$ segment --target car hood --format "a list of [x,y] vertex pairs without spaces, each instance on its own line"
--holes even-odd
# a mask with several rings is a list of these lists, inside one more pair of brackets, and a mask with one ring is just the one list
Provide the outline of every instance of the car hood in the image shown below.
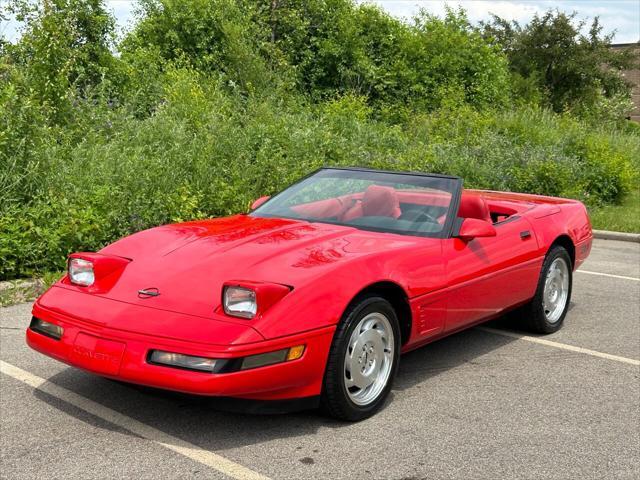
[[[357,257],[388,251],[393,248],[410,248],[415,239],[399,235],[361,231],[350,227],[277,218],[261,218],[244,215],[164,226],[141,232],[125,238],[103,249],[101,253],[115,255],[131,259],[117,282],[109,291],[99,294],[113,299],[187,314],[209,317],[220,307],[223,282],[238,280],[279,283],[295,288]],[[139,299],[138,289],[158,288],[159,296]]]

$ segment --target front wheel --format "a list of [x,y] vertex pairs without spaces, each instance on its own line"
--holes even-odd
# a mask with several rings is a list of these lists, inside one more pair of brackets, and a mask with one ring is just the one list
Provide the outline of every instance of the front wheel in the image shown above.
[[397,316],[391,304],[383,298],[372,295],[361,298],[347,309],[337,329],[330,351],[325,374],[322,398],[322,407],[332,416],[341,420],[356,421],[369,417],[381,408],[391,388],[399,362],[400,336]]
[[561,328],[570,303],[572,288],[572,262],[566,249],[560,246],[554,246],[549,251],[544,261],[535,296],[532,301],[521,310],[524,315],[526,327],[533,332],[545,334],[552,333]]

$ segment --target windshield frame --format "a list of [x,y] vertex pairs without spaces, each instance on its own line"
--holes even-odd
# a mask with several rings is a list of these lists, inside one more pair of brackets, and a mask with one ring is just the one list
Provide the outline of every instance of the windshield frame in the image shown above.
[[[359,230],[418,237],[435,238],[451,238],[456,223],[463,182],[460,177],[450,175],[376,169],[353,167],[335,167],[327,166],[316,169],[272,196],[253,211],[247,215],[258,218],[280,218],[303,222],[335,225],[353,228]],[[401,231],[385,228],[361,225],[349,225],[344,223],[321,219],[306,219],[292,216],[268,214],[258,212],[262,207],[273,201],[285,192],[324,170],[333,170],[376,173],[415,177],[426,177],[452,180],[454,188],[451,192],[451,200],[446,215],[446,220],[442,229],[438,232]]]

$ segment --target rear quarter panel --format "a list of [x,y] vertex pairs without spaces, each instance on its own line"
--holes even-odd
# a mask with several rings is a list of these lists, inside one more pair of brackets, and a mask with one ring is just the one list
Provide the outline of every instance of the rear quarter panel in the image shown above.
[[534,228],[541,254],[546,254],[552,244],[561,236],[567,236],[575,247],[574,270],[580,266],[588,256],[590,252],[593,236],[591,223],[586,208],[580,201],[536,196],[537,204],[534,208],[525,213]]
[[533,227],[539,247],[539,255],[545,255],[550,247],[560,236],[565,235],[570,238],[575,248],[575,256],[574,269],[579,267],[589,255],[593,236],[591,222],[584,204],[577,200],[539,195],[481,190],[468,190],[482,195],[489,204],[505,205],[528,219]]

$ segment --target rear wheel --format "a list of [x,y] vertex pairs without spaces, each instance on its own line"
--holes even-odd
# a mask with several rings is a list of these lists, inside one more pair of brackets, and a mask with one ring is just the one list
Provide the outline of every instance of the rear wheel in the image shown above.
[[570,303],[572,288],[572,263],[568,252],[562,246],[554,246],[549,251],[544,261],[535,296],[532,301],[521,310],[525,317],[525,324],[528,329],[536,333],[553,333],[561,328]]
[[370,295],[364,297],[349,307],[337,329],[331,348],[325,374],[322,398],[322,406],[329,415],[342,420],[355,421],[369,417],[381,408],[391,388],[398,366],[400,343],[400,335],[397,316],[391,304],[381,297]]

